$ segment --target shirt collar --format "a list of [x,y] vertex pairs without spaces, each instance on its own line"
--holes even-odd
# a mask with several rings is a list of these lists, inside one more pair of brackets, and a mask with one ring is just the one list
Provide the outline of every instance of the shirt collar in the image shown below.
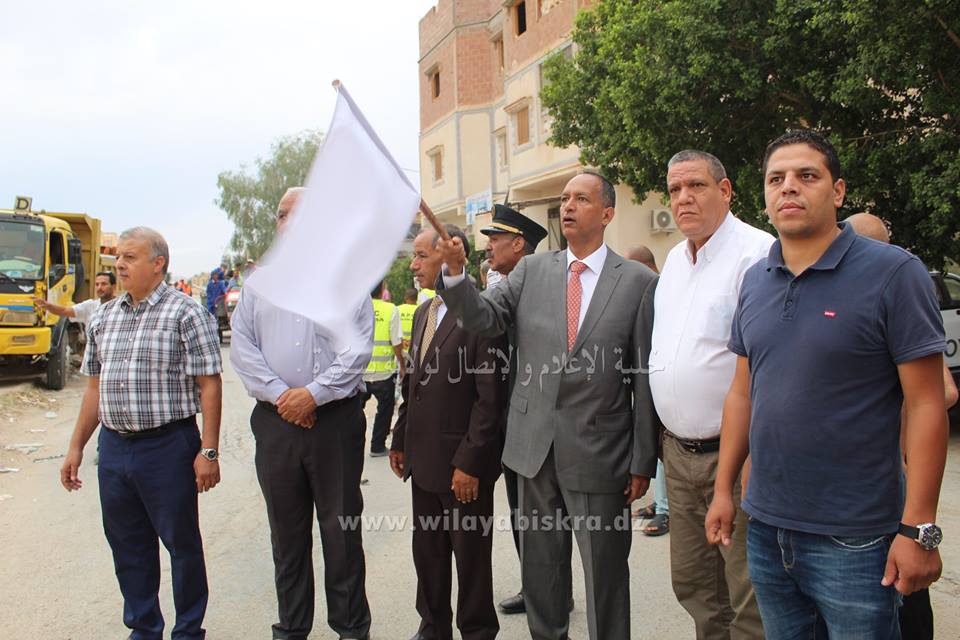
[[583,262],[590,270],[596,274],[600,273],[606,260],[608,250],[605,244],[601,244],[601,246],[587,257],[581,260],[575,257],[569,247],[566,252],[567,256],[567,269],[568,271],[572,262],[577,261]]
[[[837,225],[842,232],[835,238],[821,256],[809,269],[827,271],[836,269],[841,261],[857,238],[856,234],[851,226],[845,222],[838,222]],[[771,268],[784,269],[785,265],[782,254],[781,242],[778,238],[771,246],[768,254],[767,265],[768,272]]]
[[[736,222],[732,213],[728,209],[723,220],[718,228],[702,247],[697,252],[698,263],[702,258],[709,262],[719,253],[727,238],[734,233],[734,229]],[[688,239],[685,244],[685,254],[689,263],[693,265],[693,253],[691,249],[692,242]]]
[[[164,296],[170,288],[165,281],[161,281],[149,295],[145,299],[145,301],[148,305],[153,306],[162,300]],[[121,300],[121,304],[122,304],[133,309],[132,298],[129,292],[126,292]]]

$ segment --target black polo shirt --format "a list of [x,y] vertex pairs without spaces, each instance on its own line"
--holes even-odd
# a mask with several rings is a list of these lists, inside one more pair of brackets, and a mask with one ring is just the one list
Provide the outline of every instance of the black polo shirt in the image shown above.
[[902,513],[904,490],[899,443],[902,394],[896,365],[945,350],[945,335],[932,282],[922,262],[907,251],[856,235],[850,226],[840,222],[841,233],[814,265],[795,277],[784,264],[779,240],[772,245],[768,257],[746,271],[732,328],[730,350],[749,359],[752,403],[750,437],[752,466],[744,508],[752,517],[773,526],[826,535],[879,535],[896,531]]

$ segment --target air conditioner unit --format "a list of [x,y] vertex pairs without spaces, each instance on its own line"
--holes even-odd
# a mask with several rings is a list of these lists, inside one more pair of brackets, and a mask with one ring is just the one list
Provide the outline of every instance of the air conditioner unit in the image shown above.
[[653,209],[651,213],[651,232],[655,234],[660,233],[668,233],[677,231],[677,229],[672,213],[669,209]]

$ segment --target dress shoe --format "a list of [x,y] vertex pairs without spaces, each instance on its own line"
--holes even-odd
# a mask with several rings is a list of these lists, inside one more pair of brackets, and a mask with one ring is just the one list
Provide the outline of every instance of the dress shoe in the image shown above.
[[526,609],[523,594],[524,593],[520,592],[515,595],[505,599],[499,603],[499,609],[504,614],[514,614],[525,613]]
[[[523,593],[519,591],[519,593],[500,602],[498,606],[503,614],[512,614],[525,613],[526,611],[525,603]],[[568,606],[569,611],[573,611],[575,607],[573,598],[571,596]]]

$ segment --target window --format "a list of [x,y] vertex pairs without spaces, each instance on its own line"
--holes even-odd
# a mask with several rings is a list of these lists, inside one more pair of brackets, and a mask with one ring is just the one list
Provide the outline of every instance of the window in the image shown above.
[[548,238],[549,250],[565,250],[567,247],[567,242],[562,233],[562,227],[559,207],[552,207],[548,209]]
[[950,298],[949,304],[950,304],[952,308],[960,307],[960,278],[951,274],[946,274],[944,277],[944,284]]
[[440,74],[438,70],[434,70],[429,76],[429,80],[431,88],[432,97],[435,99],[440,96]]
[[507,145],[506,131],[503,128],[494,133],[495,139],[495,144],[497,156],[498,171],[505,171],[509,165],[509,155]]
[[442,146],[437,146],[428,151],[427,154],[430,164],[432,179],[434,184],[441,182],[443,179],[443,151]]
[[516,25],[516,34],[519,36],[526,32],[527,28],[526,19],[526,12],[525,1],[520,1],[514,7],[514,17]]
[[516,111],[514,118],[516,145],[518,147],[525,145],[530,142],[529,111],[529,107],[525,106]]
[[502,71],[505,65],[505,58],[504,43],[503,38],[501,33],[494,41],[494,45],[496,54],[496,59],[498,64],[498,68]]

